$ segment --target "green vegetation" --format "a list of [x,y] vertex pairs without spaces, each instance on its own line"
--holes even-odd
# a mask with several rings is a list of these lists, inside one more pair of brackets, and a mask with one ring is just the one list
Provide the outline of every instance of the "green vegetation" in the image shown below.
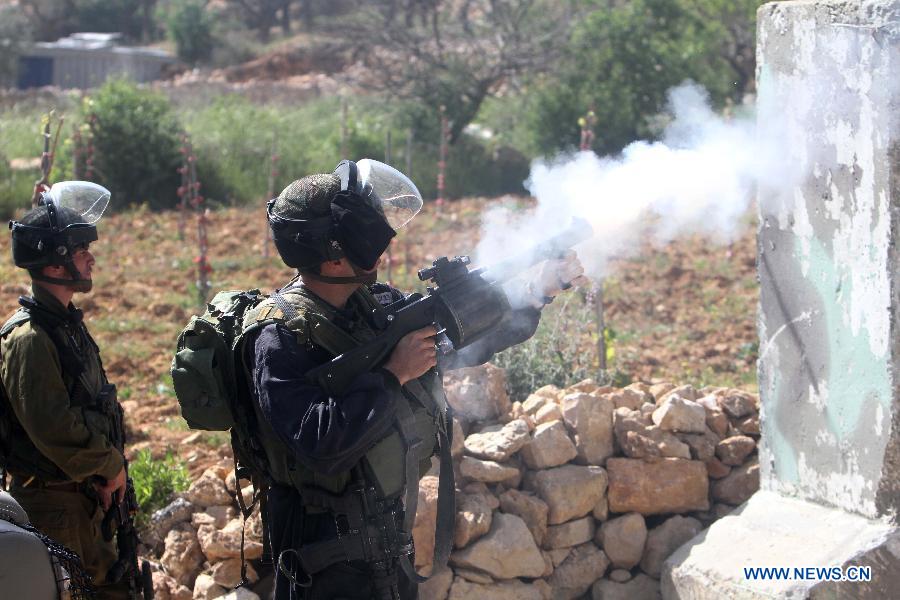
[[152,208],[164,208],[174,206],[177,201],[176,191],[180,181],[177,169],[180,163],[179,142],[180,127],[169,103],[164,96],[138,88],[127,80],[111,80],[94,93],[87,104],[88,112],[95,120],[93,131],[97,182],[107,187],[118,201],[119,206],[136,203],[146,203]]
[[188,471],[184,463],[169,452],[163,459],[154,459],[149,449],[139,450],[129,466],[129,472],[134,484],[136,498],[140,508],[137,516],[138,526],[145,526],[153,512],[163,507],[170,501],[173,494],[179,492],[184,491],[190,486],[190,479]]
[[538,387],[550,384],[563,388],[588,378],[592,378],[600,383],[621,386],[627,385],[630,381],[627,375],[615,369],[615,333],[608,329],[604,333],[607,344],[607,371],[600,370],[596,349],[587,344],[596,344],[598,334],[593,313],[593,307],[583,289],[575,293],[561,296],[558,301],[544,308],[538,329],[530,340],[499,353],[492,362],[506,370],[508,392],[512,401],[523,400]]
[[166,13],[166,23],[168,36],[175,44],[177,57],[191,65],[208,60],[211,56],[216,41],[213,36],[213,22],[212,17],[205,9],[205,3],[200,0],[174,0]]

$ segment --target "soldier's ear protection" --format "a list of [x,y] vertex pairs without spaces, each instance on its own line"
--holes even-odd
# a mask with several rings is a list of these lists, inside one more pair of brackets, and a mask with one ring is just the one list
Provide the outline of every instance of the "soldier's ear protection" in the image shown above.
[[352,263],[365,270],[371,270],[396,234],[389,224],[381,206],[381,200],[374,192],[371,185],[360,181],[358,167],[354,161],[344,160],[339,163],[334,172],[341,179],[341,191],[332,199],[331,212],[334,239],[339,243],[345,255]]

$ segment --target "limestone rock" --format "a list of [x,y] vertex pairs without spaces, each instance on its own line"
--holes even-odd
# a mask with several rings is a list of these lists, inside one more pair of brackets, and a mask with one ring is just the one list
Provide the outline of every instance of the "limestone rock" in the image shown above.
[[211,575],[202,572],[197,578],[193,590],[193,596],[194,600],[211,600],[223,596],[227,590],[223,587],[215,583]]
[[418,589],[418,597],[423,600],[446,600],[451,585],[453,581],[454,575],[453,570],[445,566],[435,573],[431,575],[425,583],[419,584]]
[[536,472],[527,483],[549,506],[548,524],[558,524],[587,515],[593,510],[606,491],[608,481],[606,472],[602,467],[590,466],[567,465]]
[[151,516],[150,520],[151,526],[160,538],[164,538],[171,529],[176,525],[190,520],[195,508],[190,502],[183,498],[178,497],[166,506],[154,512]]
[[[197,535],[203,553],[210,562],[240,556],[242,523],[242,519],[234,519],[221,529],[217,529],[211,525],[202,525],[198,530]],[[246,560],[254,560],[260,558],[262,554],[262,544],[256,541],[245,540],[244,551]]]
[[595,531],[595,524],[591,515],[558,525],[549,526],[543,541],[542,547],[549,550],[577,546],[593,539]]
[[211,506],[200,512],[194,513],[191,518],[191,522],[194,527],[198,528],[202,525],[211,525],[218,529],[223,527],[237,516],[237,510],[230,505],[223,505],[221,506]]
[[460,418],[467,421],[481,421],[494,419],[509,412],[511,405],[506,389],[506,379],[504,370],[488,363],[481,366],[458,369],[451,372],[446,379],[445,389],[448,402]]
[[192,587],[197,572],[204,559],[196,532],[188,523],[181,523],[169,531],[165,539],[165,550],[160,561],[166,572],[170,576],[180,585]]
[[608,501],[605,494],[598,502],[592,510],[592,516],[597,520],[602,522],[606,521],[609,517],[609,512]]
[[564,464],[575,458],[577,454],[576,447],[572,442],[562,421],[558,420],[546,423],[536,426],[531,442],[522,447],[521,456],[527,466],[532,469],[543,469]]
[[547,551],[546,554],[550,557],[552,564],[554,568],[560,564],[568,557],[572,550],[569,546],[564,548],[559,548]]
[[489,585],[494,583],[494,579],[488,574],[480,570],[459,567],[454,570],[456,575],[471,582]]
[[658,400],[658,404],[662,404],[669,398],[673,396],[678,396],[685,400],[694,401],[701,397],[701,395],[692,385],[689,384],[680,386],[671,389]]
[[690,400],[685,399],[671,392],[652,415],[653,422],[663,430],[685,433],[704,433],[706,429],[706,412],[702,406]]
[[192,591],[188,588],[178,583],[171,577],[167,575],[162,571],[153,571],[151,575],[154,593],[154,600],[192,600],[193,596]]
[[550,384],[540,387],[532,393],[535,395],[542,396],[553,401],[557,401],[560,397],[561,390],[557,386]]
[[493,519],[490,531],[484,536],[466,548],[451,554],[450,561],[452,565],[480,569],[499,579],[511,579],[517,577],[540,577],[544,570],[544,560],[525,523],[520,517],[500,512]]
[[504,425],[498,425],[490,426],[478,433],[470,434],[465,440],[464,445],[466,451],[477,457],[497,461],[504,461],[519,450],[523,446],[531,440],[527,423],[522,419],[516,419]]
[[[240,558],[232,558],[217,563],[212,567],[211,575],[215,583],[227,589],[234,589],[241,581],[241,562]],[[246,566],[246,571],[247,581],[251,583],[256,583],[259,579],[258,575],[252,565],[248,562]]]
[[532,393],[526,399],[522,404],[522,409],[526,415],[534,415],[548,403],[555,403],[546,396]]
[[627,407],[631,410],[637,410],[647,399],[647,395],[634,389],[624,389],[615,391],[606,395],[606,398],[613,402],[615,408]]
[[198,479],[193,482],[184,496],[186,500],[199,507],[204,507],[232,504],[232,496],[228,493],[223,480],[213,471],[207,470]]
[[730,390],[728,394],[721,398],[720,405],[723,411],[733,418],[740,419],[745,417],[757,411],[757,403],[754,397],[748,393],[737,390]]
[[684,517],[679,514],[671,517],[648,533],[644,554],[640,564],[641,569],[646,573],[655,578],[659,577],[663,563],[676,549],[699,533],[703,529],[700,521],[691,517]]
[[715,456],[716,452],[716,446],[719,442],[720,438],[706,426],[703,433],[686,434],[688,433],[678,434],[678,438],[690,447],[690,458],[702,461],[706,461]]
[[623,569],[615,569],[610,572],[608,576],[609,580],[620,583],[628,582],[632,577],[631,572],[627,570]]
[[555,599],[568,600],[580,597],[591,588],[592,584],[602,577],[609,565],[609,561],[603,551],[596,548],[593,543],[586,543],[574,548],[568,557],[555,569],[548,582],[553,592]]
[[711,493],[713,499],[731,505],[738,505],[743,503],[759,489],[759,462],[755,459],[743,465],[735,468],[724,478],[713,482]]
[[759,417],[757,414],[753,414],[739,420],[735,424],[736,427],[742,434],[760,436]]
[[454,415],[452,422],[452,431],[451,454],[452,458],[457,458],[463,454],[465,437],[463,428],[459,420]]
[[644,517],[637,513],[630,513],[619,517],[611,519],[602,525],[599,532],[599,536],[602,540],[602,546],[612,565],[621,569],[629,569],[637,565],[642,557],[648,533]]
[[245,588],[238,588],[228,592],[219,598],[219,600],[260,600],[260,596],[252,591]]
[[565,389],[565,394],[574,393],[601,394],[615,390],[607,386],[600,386],[593,378],[587,378]]
[[569,394],[562,399],[561,407],[566,425],[573,431],[577,454],[576,463],[588,465],[602,465],[608,457],[613,455],[613,416],[614,406],[610,398],[586,394]]
[[457,503],[454,536],[454,547],[463,548],[489,531],[492,523],[492,503],[488,498],[489,493],[483,494],[462,494]]
[[534,421],[536,425],[547,423],[557,420],[562,420],[563,416],[560,407],[554,402],[548,402],[541,407],[534,415]]
[[714,456],[705,462],[707,469],[708,475],[710,479],[721,479],[727,476],[731,472],[731,468],[723,463]]
[[592,588],[592,600],[659,600],[661,597],[660,582],[644,574],[640,573],[625,583],[619,583],[608,580],[601,580],[595,583]]
[[612,458],[607,461],[609,480],[608,498],[610,511],[617,513],[636,512],[644,515],[686,512],[694,510],[707,510],[709,506],[709,482],[704,462],[669,458],[649,462],[625,458]]
[[675,388],[674,384],[666,382],[655,384],[650,386],[649,391],[654,397],[657,402],[662,398],[669,392]]
[[532,494],[515,489],[511,489],[502,493],[499,498],[500,508],[504,513],[513,514],[521,517],[526,524],[534,539],[536,544],[541,545],[547,530],[547,522],[549,509],[547,504],[540,498]]
[[[545,600],[540,587],[522,582],[518,580],[497,582],[491,585],[486,585],[470,582],[460,577],[456,577],[453,581],[447,600]],[[421,600],[426,600],[424,596],[420,594]]]
[[756,444],[752,437],[741,435],[726,438],[717,444],[716,449],[716,456],[721,460],[723,464],[731,466],[737,466],[743,463],[746,458],[755,450]]
[[706,410],[706,423],[710,430],[720,438],[726,437],[729,429],[729,423],[727,415],[722,411],[717,408],[715,410]]
[[544,570],[541,576],[543,578],[549,577],[552,574],[554,567],[553,559],[547,551],[542,549],[541,553],[544,560],[545,566]]
[[617,442],[625,455],[632,458],[668,457],[675,458],[690,458],[691,454],[690,447],[677,438],[673,433],[648,424],[642,413],[622,408],[616,411],[614,429]]
[[487,482],[497,482],[511,479],[519,474],[515,467],[500,464],[494,461],[478,459],[470,456],[463,456],[459,464],[460,472],[463,476],[476,481]]

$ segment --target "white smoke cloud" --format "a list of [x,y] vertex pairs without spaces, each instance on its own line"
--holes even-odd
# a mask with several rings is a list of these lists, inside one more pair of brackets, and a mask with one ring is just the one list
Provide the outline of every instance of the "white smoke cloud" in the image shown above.
[[705,90],[689,82],[669,92],[669,109],[672,119],[658,142],[639,141],[628,145],[618,157],[599,157],[589,151],[533,163],[527,187],[537,200],[536,210],[524,216],[503,208],[491,210],[483,218],[481,243],[476,252],[477,264],[491,265],[566,227],[574,216],[585,219],[594,227],[595,237],[577,248],[588,275],[596,279],[604,277],[609,257],[634,252],[649,235],[661,244],[683,234],[699,232],[727,242],[740,232],[741,220],[748,210],[758,182],[776,182],[782,187],[794,179],[790,166],[778,163],[773,143],[758,136],[753,116],[727,120],[712,110]]

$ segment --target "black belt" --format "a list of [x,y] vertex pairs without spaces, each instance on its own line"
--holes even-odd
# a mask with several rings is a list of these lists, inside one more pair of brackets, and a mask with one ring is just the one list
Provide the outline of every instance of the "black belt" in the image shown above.
[[79,493],[82,491],[81,484],[75,481],[61,482],[46,482],[41,480],[34,476],[28,476],[13,474],[11,481],[11,486],[26,489],[45,489],[53,491]]

